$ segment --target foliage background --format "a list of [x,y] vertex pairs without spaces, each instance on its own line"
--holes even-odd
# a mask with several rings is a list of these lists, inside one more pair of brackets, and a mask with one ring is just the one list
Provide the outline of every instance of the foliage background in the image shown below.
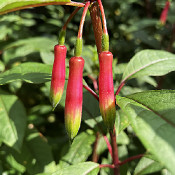
[[[62,6],[48,6],[19,11],[0,16],[0,73],[13,69],[14,73],[10,77],[0,76],[0,108],[6,108],[7,114],[0,114],[2,117],[7,116],[14,120],[10,121],[6,121],[0,118],[2,122],[0,129],[3,133],[0,137],[0,174],[15,175],[31,175],[39,173],[51,173],[69,165],[92,160],[93,146],[98,126],[91,116],[92,113],[103,129],[103,127],[98,109],[98,103],[84,90],[83,119],[79,134],[71,147],[64,126],[64,106],[65,92],[60,104],[53,113],[49,98],[50,82],[53,59],[53,49],[57,42],[58,33],[74,7]],[[126,64],[135,53],[144,49],[148,49],[167,50],[173,53],[175,52],[175,2],[171,2],[171,7],[169,11],[166,25],[162,26],[158,21],[166,0],[116,0],[104,1],[104,5],[110,38],[110,49],[114,55],[114,80],[116,89]],[[89,85],[93,88],[93,82],[89,77],[97,78],[98,74],[98,60],[90,17],[89,13],[84,27],[84,45],[83,56],[86,62],[84,73],[84,78]],[[174,77],[175,73],[173,72],[165,76],[153,78],[149,77],[130,80],[121,92],[121,95],[127,95],[149,89],[175,89]],[[121,132],[118,139],[119,151],[120,160],[146,151],[136,136],[131,127],[127,127],[124,131]],[[67,60],[67,67],[69,58],[73,55],[74,46],[82,11],[81,9],[68,26],[66,40],[66,44],[68,49]],[[99,163],[110,163],[111,159],[102,137],[98,147]],[[139,160],[137,160],[121,167],[121,174],[133,174],[135,168]],[[150,163],[154,168],[153,174],[167,174],[167,170],[156,162]],[[20,135],[15,141],[16,134],[13,127],[18,125]],[[106,168],[99,173],[102,175],[110,174],[110,170]],[[12,134],[8,135],[6,128],[12,128]],[[37,71],[32,74],[24,74],[28,70]],[[90,99],[92,104],[88,104]],[[87,112],[91,111],[91,115]]]

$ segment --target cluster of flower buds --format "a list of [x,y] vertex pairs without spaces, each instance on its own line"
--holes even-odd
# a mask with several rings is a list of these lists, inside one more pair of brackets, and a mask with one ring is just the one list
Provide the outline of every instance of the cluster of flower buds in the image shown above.
[[[65,125],[68,135],[71,140],[76,136],[80,127],[81,121],[82,112],[83,94],[83,76],[84,60],[81,56],[82,48],[82,34],[83,26],[88,8],[90,4],[90,1],[87,1],[83,12],[81,20],[77,39],[75,52],[75,56],[69,60],[69,75],[66,93],[65,110]],[[108,130],[113,131],[115,120],[116,115],[115,102],[113,80],[112,65],[113,57],[112,53],[108,51],[109,47],[109,39],[105,22],[104,14],[102,9],[101,9],[103,21],[103,27],[104,29],[102,39],[102,51],[99,55],[99,68],[100,66],[99,73],[99,105],[102,117],[106,126]],[[53,66],[51,84],[50,95],[53,108],[55,108],[59,102],[63,93],[65,81],[65,64],[66,54],[67,50],[64,44],[65,38],[65,25],[61,32],[59,40],[59,45],[56,45],[54,50],[55,52],[55,58]],[[102,7],[102,6],[100,0],[98,5]],[[70,21],[70,18],[67,20]],[[77,10],[74,11],[77,12]]]

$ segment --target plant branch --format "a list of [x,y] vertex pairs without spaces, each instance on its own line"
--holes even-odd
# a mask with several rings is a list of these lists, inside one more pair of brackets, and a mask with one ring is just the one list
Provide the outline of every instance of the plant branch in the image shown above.
[[144,154],[141,154],[134,156],[127,159],[119,163],[119,165],[123,165],[127,163],[132,161],[133,160],[141,158],[145,155]]
[[28,5],[20,7],[18,7],[8,10],[6,10],[2,12],[0,12],[0,16],[2,14],[9,13],[11,12],[20,10],[34,7],[37,7],[51,5],[67,5],[71,6],[84,7],[84,3],[76,2],[72,1],[70,2],[55,2],[41,3]]
[[107,27],[106,20],[106,19],[103,6],[101,0],[97,0],[97,2],[98,2],[101,13],[102,17],[103,29],[103,33],[107,35],[108,35]]
[[113,163],[115,167],[114,170],[114,175],[120,175],[119,168],[119,164],[120,162],[118,156],[118,149],[116,139],[116,135],[115,126],[112,133],[112,131],[110,131],[111,143],[112,147],[112,151],[113,157],[112,155],[113,159]]
[[96,140],[94,144],[93,151],[92,161],[94,162],[98,162],[98,159],[97,148],[100,136],[99,132],[97,132],[96,135]]
[[97,100],[98,102],[99,100],[99,98],[97,94],[88,86],[83,84],[83,87],[93,95]]
[[107,164],[103,164],[98,166],[101,168],[105,168],[107,167],[113,169],[116,167],[113,165]]
[[87,76],[92,80],[95,91],[98,92],[98,84],[96,79],[90,75]]
[[90,1],[87,1],[83,11],[82,17],[80,23],[78,34],[78,38],[82,39],[80,38],[82,38],[83,28],[85,19],[87,12],[88,9],[90,4]]
[[119,86],[115,94],[115,96],[118,95],[122,88],[125,84],[125,81],[122,81]]
[[97,46],[97,50],[98,54],[102,52],[102,32],[103,34],[102,29],[102,25],[99,11],[99,7],[97,2],[93,2],[90,8],[91,22],[92,20],[93,29],[95,38],[96,46]]
[[66,22],[62,28],[62,30],[66,30],[68,24],[79,10],[80,10],[81,7],[77,7],[72,13],[69,17]]
[[113,157],[111,144],[110,143],[107,137],[108,136],[103,135],[103,137],[107,145],[109,152],[111,156],[112,157]]

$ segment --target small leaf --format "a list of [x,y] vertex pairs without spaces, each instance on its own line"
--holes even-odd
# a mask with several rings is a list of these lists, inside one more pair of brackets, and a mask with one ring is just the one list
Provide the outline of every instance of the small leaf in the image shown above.
[[161,170],[162,168],[163,170],[163,166],[159,163],[155,161],[145,157],[143,157],[139,162],[137,165],[137,166],[134,172],[134,175],[141,175],[150,174]]
[[91,134],[83,132],[84,133],[79,134],[74,140],[67,154],[61,158],[61,160],[59,164],[60,167],[63,168],[70,165],[75,164],[86,161],[89,156],[92,152],[92,144],[93,144],[95,140],[95,136]]
[[23,141],[23,139],[26,127],[26,114],[25,109],[23,105],[18,99],[15,95],[11,95],[1,90],[0,91],[0,134],[0,140],[2,141],[9,146],[14,148],[19,151],[22,145]]
[[159,162],[174,174],[175,174],[175,134],[174,136],[175,130],[175,120],[174,116],[175,102],[175,90],[163,90],[161,91],[149,91],[138,93],[128,96],[128,98],[118,96],[116,97],[117,103],[121,108],[123,112],[127,115],[136,134],[147,149],[150,153],[154,155],[159,161]]
[[0,14],[6,13],[18,10],[27,8],[31,7],[35,7],[43,5],[47,5],[47,3],[54,3],[55,1],[55,5],[57,2],[57,5],[67,5],[69,1],[70,2],[72,1],[70,0],[36,0],[38,1],[34,0],[31,0],[26,2],[26,0],[1,0],[0,3]]
[[81,163],[74,165],[69,166],[54,173],[51,175],[71,175],[69,174],[74,175],[87,175],[93,171],[94,172],[93,175],[97,175],[99,171],[99,164],[92,162],[84,162],[82,163]]
[[122,78],[122,82],[124,82],[129,79],[141,76],[161,76],[166,74],[170,72],[175,70],[175,55],[165,51],[155,50],[145,50],[138,52],[130,61],[125,70]]

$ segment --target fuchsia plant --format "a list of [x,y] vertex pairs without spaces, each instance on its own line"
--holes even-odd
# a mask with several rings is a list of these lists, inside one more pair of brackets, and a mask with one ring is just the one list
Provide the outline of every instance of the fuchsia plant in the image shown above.
[[[99,109],[106,129],[104,133],[103,129],[94,116],[90,114],[98,126],[97,125],[97,130],[92,130],[89,132],[93,132],[93,136],[96,136],[89,147],[94,143],[93,158],[91,163],[96,165],[98,169],[107,167],[112,169],[114,175],[120,175],[121,166],[133,160],[141,158],[146,154],[139,154],[121,161],[118,151],[117,138],[118,140],[118,134],[123,132],[131,124],[133,130],[145,147],[154,157],[150,160],[157,165],[157,159],[160,163],[160,165],[175,172],[172,167],[173,161],[175,165],[175,160],[163,153],[164,152],[164,148],[169,151],[169,155],[175,154],[173,147],[175,144],[172,140],[168,140],[166,130],[170,128],[170,134],[173,136],[175,125],[171,115],[175,105],[175,92],[169,91],[151,91],[138,93],[124,97],[119,95],[123,87],[130,78],[136,78],[139,72],[141,76],[162,76],[171,71],[175,70],[175,56],[169,53],[161,51],[153,51],[151,50],[136,54],[127,66],[122,76],[121,81],[116,92],[114,92],[113,73],[113,55],[109,50],[109,38],[104,10],[101,0],[85,0],[84,3],[73,2],[68,0],[51,0],[46,2],[43,0],[41,4],[31,4],[26,7],[33,7],[45,5],[68,5],[77,6],[77,7],[66,21],[61,30],[57,45],[54,48],[54,59],[51,82],[50,93],[50,99],[54,110],[62,97],[64,89],[66,89],[66,94],[64,114],[65,127],[68,136],[72,143],[77,135],[80,128],[82,117],[83,93],[83,88],[90,92],[95,98],[94,102],[95,106],[95,117],[100,117]],[[88,9],[91,10],[90,11],[99,61],[99,68],[98,81],[89,75],[86,76],[89,77],[93,80],[95,92],[87,85],[83,84],[83,73],[84,65],[86,64],[82,56],[83,39],[83,28]],[[76,43],[74,56],[69,59],[69,74],[67,88],[65,86],[65,80],[66,66],[65,64],[67,49],[65,45],[66,32],[67,26],[73,17],[81,8],[84,8],[79,27]],[[97,152],[98,142],[100,137],[105,140],[111,161],[106,164],[99,164]],[[170,5],[170,0],[168,0],[161,14],[160,21],[164,25],[166,22],[167,16]],[[164,154],[160,154],[156,152],[160,142],[165,147],[159,150]],[[4,12],[14,11],[11,4],[8,8],[4,7]],[[116,113],[116,104],[120,108]],[[170,160],[172,160],[170,165],[165,161]],[[27,6],[22,7],[20,6],[16,9],[22,9]],[[122,129],[120,127],[123,121],[124,125]],[[78,163],[85,160],[83,157]],[[163,99],[162,96],[167,93],[167,95]],[[165,155],[166,160],[165,160],[161,156]],[[153,94],[154,96],[153,100],[150,100]],[[172,103],[170,103],[171,97],[173,97]],[[88,170],[82,173],[87,174]],[[64,173],[66,168],[62,168]],[[66,165],[73,162],[69,161]],[[74,171],[75,169],[74,165],[72,165]],[[87,132],[88,137],[90,137],[89,133]],[[158,103],[162,103],[161,107]],[[169,110],[171,111],[170,113],[166,112]],[[86,158],[88,161],[88,157],[91,153]],[[174,41],[172,40],[172,46]],[[122,114],[120,117],[120,111]]]

